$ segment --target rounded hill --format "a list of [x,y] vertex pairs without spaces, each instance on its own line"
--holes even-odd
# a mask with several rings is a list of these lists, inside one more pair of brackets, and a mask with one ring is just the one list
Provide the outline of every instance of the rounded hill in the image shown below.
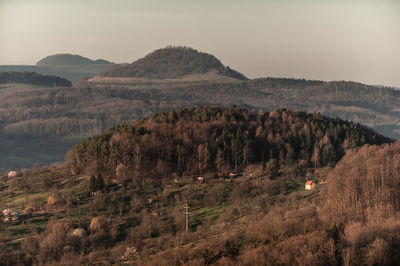
[[271,176],[278,176],[280,166],[290,162],[301,172],[308,168],[333,165],[342,158],[346,150],[366,144],[379,144],[393,141],[367,128],[338,119],[330,119],[317,113],[295,112],[281,109],[261,114],[237,108],[228,109],[208,107],[189,110],[185,109],[173,110],[168,113],[161,113],[136,121],[131,125],[124,123],[116,126],[100,135],[92,137],[74,146],[67,158],[73,173],[97,174],[101,172],[107,178],[138,181],[150,177],[187,176],[236,171],[241,171],[251,164],[263,164],[271,171]]
[[111,64],[111,62],[102,59],[96,60],[92,60],[88,58],[79,55],[65,54],[54,54],[56,55],[51,55],[44,58],[37,62],[36,66],[48,66],[69,65],[83,65],[102,64]]
[[247,80],[247,78],[242,74],[224,65],[217,58],[210,54],[204,53],[188,47],[167,47],[153,52],[131,64],[117,65],[109,70],[102,73],[101,76],[108,77],[123,77],[138,78],[155,79],[180,78],[187,75],[196,74],[203,74],[214,71],[218,74],[241,80]]

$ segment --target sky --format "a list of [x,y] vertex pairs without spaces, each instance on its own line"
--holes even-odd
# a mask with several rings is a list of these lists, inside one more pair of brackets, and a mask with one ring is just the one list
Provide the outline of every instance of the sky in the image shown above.
[[351,80],[373,85],[383,85],[400,87],[400,0],[194,0],[18,0],[0,0],[0,65],[17,64],[34,64],[42,58],[52,54],[63,53],[77,54],[94,59],[104,59],[118,63],[130,63],[157,49],[170,45],[184,45],[212,54],[224,63],[251,78],[266,77],[288,77],[325,80]]

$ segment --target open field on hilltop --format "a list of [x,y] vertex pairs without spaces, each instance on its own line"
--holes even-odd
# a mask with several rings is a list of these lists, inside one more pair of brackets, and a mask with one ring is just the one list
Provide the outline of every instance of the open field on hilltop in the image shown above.
[[151,79],[145,78],[116,77],[110,77],[96,76],[87,80],[88,84],[101,85],[146,85],[169,84],[175,84],[177,85],[181,83],[200,83],[204,82],[217,83],[240,83],[244,81],[233,78],[225,76],[220,74],[215,70],[210,70],[209,72],[200,74],[192,74],[186,75],[180,78]]

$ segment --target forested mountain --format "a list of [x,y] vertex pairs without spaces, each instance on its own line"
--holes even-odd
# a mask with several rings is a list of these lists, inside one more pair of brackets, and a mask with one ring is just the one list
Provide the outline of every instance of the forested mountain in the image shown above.
[[37,62],[36,66],[52,66],[73,65],[81,65],[100,64],[113,64],[110,62],[102,59],[94,60],[78,55],[66,54],[54,54],[56,55],[51,55],[44,58]]
[[344,155],[345,150],[367,144],[379,144],[392,141],[367,128],[337,119],[330,119],[315,113],[293,112],[282,109],[260,114],[243,109],[199,108],[174,110],[167,113],[161,113],[135,122],[130,126],[126,124],[120,124],[100,135],[91,137],[86,141],[78,143],[69,155],[69,162],[73,173],[98,174],[123,181],[129,179],[136,181],[149,177],[158,177],[198,175],[214,172],[234,171],[239,172],[252,164],[263,164],[273,172],[278,172],[279,165],[289,163],[295,165],[298,171],[305,171],[306,168],[333,165]]
[[[346,121],[324,117],[319,114],[280,109],[264,114],[237,108],[202,107],[191,109],[185,108],[157,114],[135,121],[130,125],[122,123],[99,135],[77,144],[68,155],[64,166],[40,167],[16,172],[14,176],[0,175],[0,262],[6,265],[22,264],[27,265],[88,265],[92,264],[165,265],[398,265],[400,261],[398,250],[400,223],[398,219],[400,145],[366,128]],[[315,182],[314,190],[304,190],[306,180]]]
[[0,84],[15,83],[22,83],[36,85],[41,85],[49,87],[57,86],[58,87],[68,87],[72,86],[71,82],[66,79],[54,76],[46,76],[39,74],[35,72],[16,72],[10,71],[6,72],[0,71]]
[[120,77],[143,78],[154,79],[177,78],[192,74],[197,74],[206,73],[212,70],[216,70],[218,74],[219,74],[241,80],[247,80],[247,78],[242,74],[225,66],[215,57],[209,54],[200,52],[191,48],[185,47],[167,47],[153,52],[131,64],[117,65],[105,72],[101,73],[101,76],[108,77]]

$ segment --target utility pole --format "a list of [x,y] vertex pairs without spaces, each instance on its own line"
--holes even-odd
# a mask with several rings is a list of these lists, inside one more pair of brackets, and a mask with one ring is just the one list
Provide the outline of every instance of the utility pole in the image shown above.
[[188,232],[189,224],[189,213],[190,215],[189,208],[190,208],[188,203],[187,202],[185,208],[184,206],[185,211],[184,212],[186,216],[186,232]]
[[78,212],[78,216],[80,216],[80,211],[79,200],[79,196],[77,196],[77,202]]

